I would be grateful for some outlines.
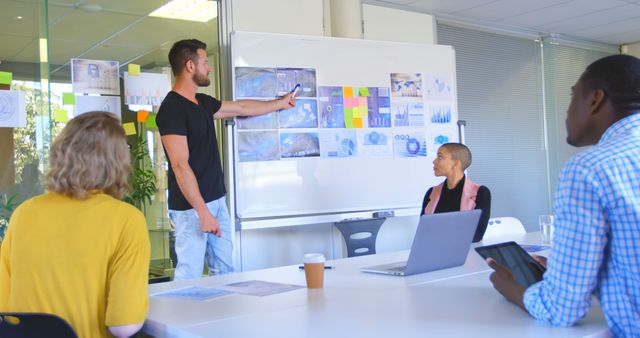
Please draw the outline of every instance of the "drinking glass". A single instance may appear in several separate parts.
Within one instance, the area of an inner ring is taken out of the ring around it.
[[[550,214],[546,214],[544,215],[540,215],[539,218],[540,231],[541,235],[542,244],[547,245],[552,245],[553,235],[554,216]]]

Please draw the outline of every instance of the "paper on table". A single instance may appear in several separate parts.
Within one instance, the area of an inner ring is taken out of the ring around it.
[[[232,292],[224,290],[213,288],[202,287],[196,286],[189,287],[161,292],[150,295],[153,297],[157,297],[178,298],[185,299],[202,301],[216,298],[227,295],[232,294]]]
[[[219,289],[235,292],[241,294],[259,296],[266,296],[298,289],[303,288],[303,286],[270,282],[255,280],[251,280],[249,281],[233,283],[221,286]]]

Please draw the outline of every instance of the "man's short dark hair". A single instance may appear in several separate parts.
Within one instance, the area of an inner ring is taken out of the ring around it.
[[[640,59],[629,55],[619,54],[605,57],[598,60],[589,65],[581,76],[580,80],[586,91],[601,89],[609,99],[617,116],[622,118],[640,110]]]
[[[175,42],[170,51],[168,56],[169,60],[174,76],[178,75],[182,72],[186,65],[186,61],[192,60],[193,62],[197,62],[198,55],[196,50],[201,49],[206,50],[206,44],[203,42],[196,39],[186,39]]]

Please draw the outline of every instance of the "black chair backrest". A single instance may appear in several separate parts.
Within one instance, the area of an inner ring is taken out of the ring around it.
[[[379,229],[386,219],[387,218],[372,218],[374,219],[351,220],[333,223],[339,229],[342,234],[346,244],[348,257],[360,256],[374,254],[376,253],[376,240]],[[363,235],[362,237],[358,237],[359,233]]]
[[[55,315],[42,313],[8,313],[0,312],[0,337],[7,338],[78,338],[71,326],[63,319]]]

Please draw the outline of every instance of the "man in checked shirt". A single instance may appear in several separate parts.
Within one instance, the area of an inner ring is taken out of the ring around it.
[[[566,128],[568,133],[567,142],[574,146],[594,146],[569,159],[562,170],[555,195],[554,212],[556,218],[552,252],[548,260],[543,280],[526,288],[517,285],[510,270],[490,259],[486,261],[494,271],[491,276],[492,283],[501,294],[533,316],[550,324],[568,326],[585,316],[590,307],[593,293],[597,296],[611,332],[615,337],[640,337],[640,59],[627,55],[614,55],[600,59],[589,65],[573,87],[571,102],[567,111]]]

